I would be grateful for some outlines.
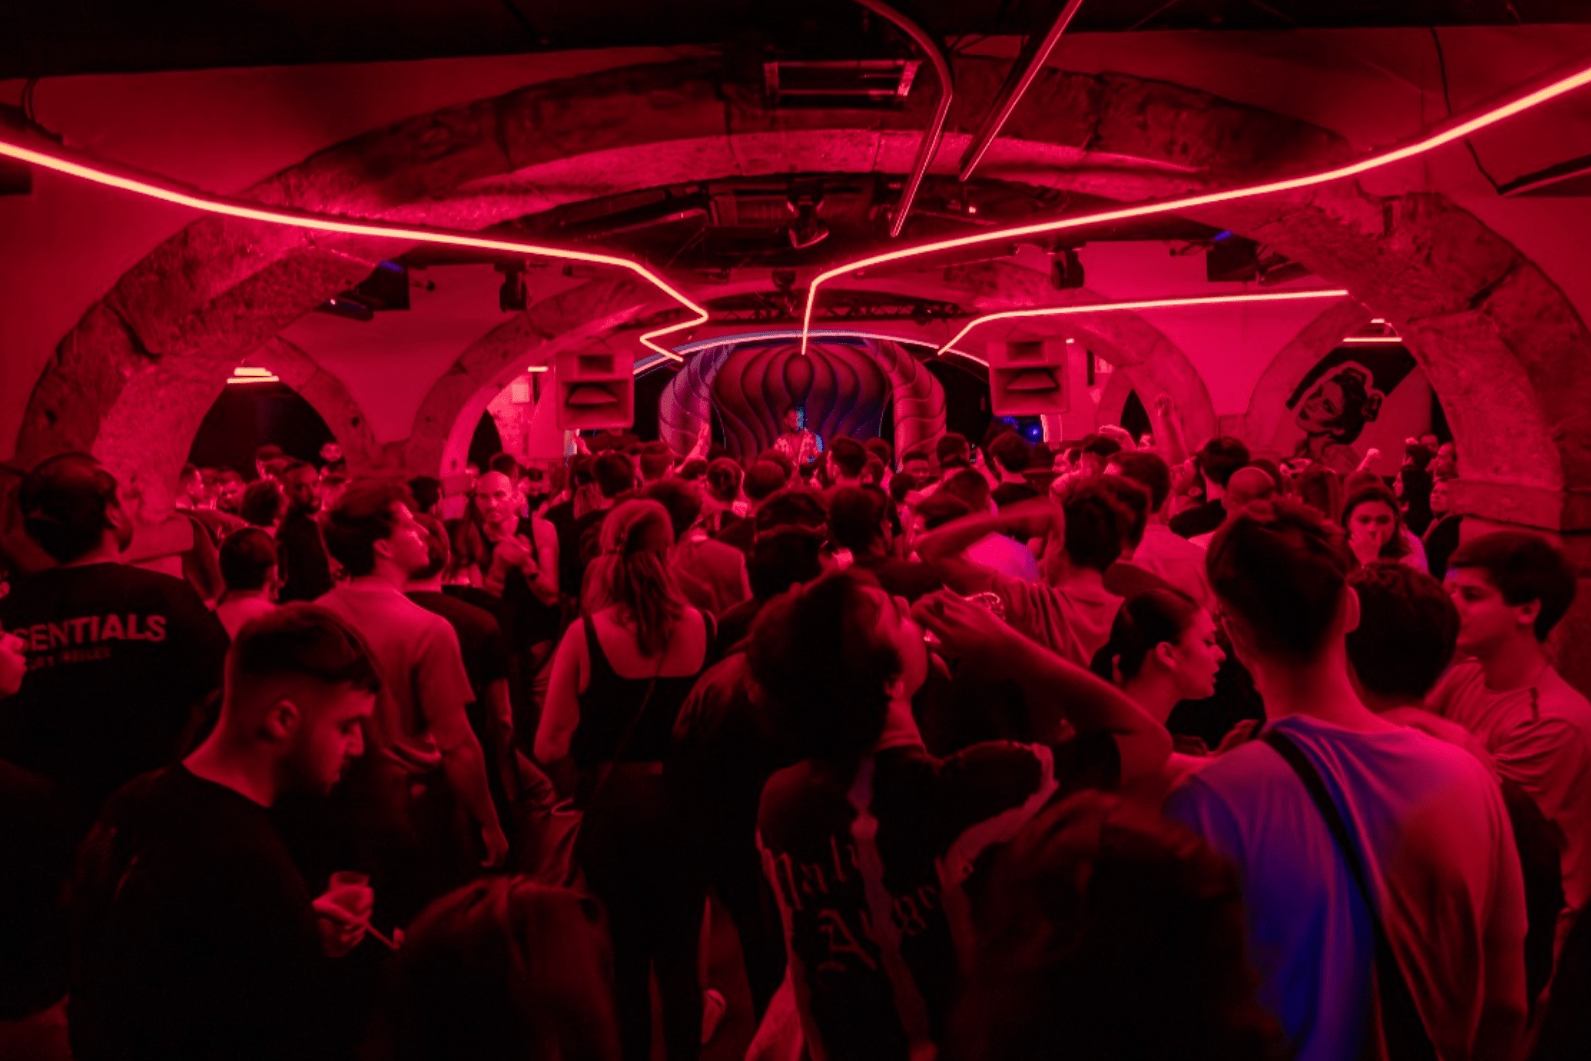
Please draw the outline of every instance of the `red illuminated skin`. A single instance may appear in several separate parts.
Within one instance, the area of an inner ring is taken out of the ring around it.
[[[27,667],[24,641],[13,634],[0,632],[0,699],[13,695],[20,689]]]
[[[1396,515],[1384,501],[1370,500],[1357,505],[1348,518],[1349,543],[1360,563],[1366,565],[1376,561],[1395,533],[1397,524]]]

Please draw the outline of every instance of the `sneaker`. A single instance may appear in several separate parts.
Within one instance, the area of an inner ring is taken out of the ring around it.
[[[709,988],[704,991],[701,1042],[704,1046],[711,1042],[721,1027],[728,1006],[724,997],[718,990]]]

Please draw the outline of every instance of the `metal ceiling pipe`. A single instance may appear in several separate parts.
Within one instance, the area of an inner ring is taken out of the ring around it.
[[[1080,7],[1083,0],[1068,0],[1048,32],[1030,56],[1025,65],[1013,66],[1013,77],[1009,77],[992,109],[964,154],[960,163],[959,180],[965,182],[969,180],[973,172],[1046,62]]]
[[[914,165],[893,217],[890,234],[892,238],[900,236],[927,169],[938,150],[954,95],[953,78],[950,66],[941,46],[920,26],[881,0],[856,0],[864,7],[887,19],[913,39],[933,63],[941,84],[941,96],[932,122],[923,135]]]

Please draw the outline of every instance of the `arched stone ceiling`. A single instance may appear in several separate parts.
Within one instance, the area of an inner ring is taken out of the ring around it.
[[[735,83],[711,60],[642,67],[542,85],[411,119],[324,151],[251,191],[256,198],[317,210],[480,228],[558,203],[676,180],[815,171],[904,171],[925,117],[926,94],[899,113],[767,111],[758,86]],[[1591,375],[1577,370],[1591,349],[1591,335],[1560,291],[1505,241],[1438,195],[1374,197],[1350,185],[1201,209],[1190,216],[1257,238],[1335,282],[1397,323],[1451,414],[1467,475],[1557,489],[1591,480]],[[63,341],[35,389],[18,443],[23,459],[70,446],[98,450],[138,439],[115,425],[139,421],[154,393],[198,400],[199,362],[233,362],[393,250],[207,217],[160,246],[130,271]],[[1046,70],[986,163],[988,176],[1133,200],[1309,169],[1345,157],[1343,143],[1318,128],[1177,86],[1115,75],[1089,76]],[[1005,64],[969,59],[959,62],[957,127],[968,127],[987,106],[1005,72]],[[173,476],[181,461],[174,444],[150,447],[147,473]],[[949,136],[937,166],[949,166],[965,137]]]

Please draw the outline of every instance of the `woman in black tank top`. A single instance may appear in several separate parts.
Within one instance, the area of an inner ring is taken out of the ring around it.
[[[692,887],[678,816],[661,776],[675,718],[707,663],[714,632],[711,619],[687,604],[667,564],[674,533],[666,511],[654,501],[626,501],[609,512],[602,529],[602,552],[587,581],[594,593],[589,616],[567,630],[554,659],[547,701],[536,737],[535,752],[545,765],[571,757],[581,776],[575,791],[587,810],[575,852],[591,887],[607,908],[614,947],[615,984],[624,1054],[629,1061],[650,1059],[651,1016],[649,978],[656,969],[669,1061],[693,1061],[699,1054],[703,999],[696,960],[702,915],[699,889]]]

